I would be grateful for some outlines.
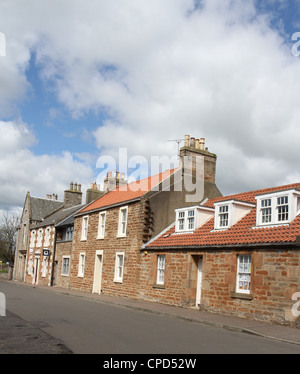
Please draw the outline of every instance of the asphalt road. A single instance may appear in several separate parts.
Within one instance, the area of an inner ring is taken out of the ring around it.
[[[24,324],[33,328],[32,333],[34,337],[39,330],[42,339],[46,339],[46,344],[39,344],[39,353],[49,353],[50,348],[54,346],[57,351],[52,353],[65,353],[69,350],[74,353],[109,354],[203,354],[209,353],[234,354],[262,353],[267,354],[300,354],[300,346],[238,332],[230,331],[212,326],[207,326],[169,316],[158,315],[142,311],[134,310],[93,300],[70,295],[60,294],[42,289],[24,286],[12,283],[0,281],[0,292],[5,293],[7,317],[0,317],[0,352],[5,353],[6,347],[11,346],[16,335],[7,333],[8,324],[12,330],[13,321],[9,318],[21,318]]]

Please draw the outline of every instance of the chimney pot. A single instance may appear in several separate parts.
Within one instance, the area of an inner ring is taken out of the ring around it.
[[[190,135],[185,135],[185,139],[184,146],[188,147],[189,145]]]
[[[200,142],[199,146],[200,144],[200,149],[203,150],[204,150],[205,140],[205,138],[200,138]]]
[[[196,138],[192,137],[190,139],[190,146],[191,148],[195,148],[195,139]]]
[[[70,185],[70,190],[73,190],[73,182],[71,182]]]
[[[195,139],[195,148],[198,149],[199,149],[199,139]]]

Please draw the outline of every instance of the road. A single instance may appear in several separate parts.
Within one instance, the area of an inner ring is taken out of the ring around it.
[[[227,354],[262,353],[283,354],[300,353],[300,346],[247,334],[204,325],[170,316],[164,316],[105,303],[100,301],[50,291],[7,282],[0,282],[0,291],[6,295],[6,309],[8,313],[13,313],[52,337],[61,341],[74,353],[87,354],[197,354],[218,353]],[[0,317],[0,328],[2,323],[6,317]],[[46,353],[41,345],[41,353]]]

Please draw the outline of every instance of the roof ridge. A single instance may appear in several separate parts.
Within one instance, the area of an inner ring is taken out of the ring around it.
[[[108,207],[114,205],[131,201],[139,198],[144,195],[148,192],[153,188],[173,174],[178,168],[174,168],[172,169],[168,169],[157,174],[140,179],[115,188],[114,190],[109,191],[105,193],[86,207],[77,213],[79,214],[99,209],[103,207]],[[151,184],[151,180],[155,180],[155,185]]]
[[[295,182],[297,183],[293,183],[289,184],[270,187],[253,190],[242,192],[237,193],[223,196],[211,199],[210,199],[203,205],[205,206],[209,206],[213,203],[217,201],[223,201],[236,198],[242,196],[255,196],[264,193],[273,192],[282,190],[286,190],[294,188],[300,188],[300,182]],[[244,201],[248,201],[249,203],[249,200],[247,200],[239,198],[239,200]]]

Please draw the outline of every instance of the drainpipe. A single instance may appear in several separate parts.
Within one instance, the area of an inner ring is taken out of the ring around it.
[[[54,266],[55,262],[56,248],[56,242],[57,234],[55,226],[54,225],[54,230],[55,230],[54,234],[54,238],[53,253],[52,265],[51,274],[50,286],[52,287],[53,286],[54,278]]]

